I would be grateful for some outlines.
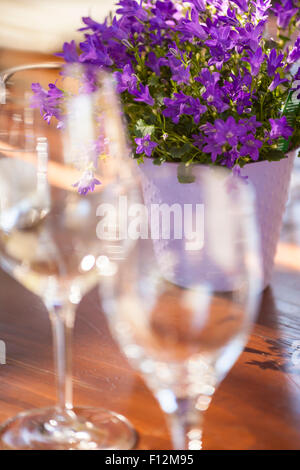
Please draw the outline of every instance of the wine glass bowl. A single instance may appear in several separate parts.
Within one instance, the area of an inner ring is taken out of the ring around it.
[[[31,106],[32,94],[31,86],[33,77],[45,88],[47,88],[49,81],[61,80],[58,73],[62,65],[58,62],[30,64],[11,68],[1,72],[0,77],[0,104],[1,108],[0,119],[0,150],[6,151],[27,152],[34,152],[37,144],[37,138],[46,134],[48,139],[55,141],[55,135],[53,135],[52,128],[55,129],[55,125],[50,124],[50,129],[45,121],[41,118],[39,109],[35,109]],[[52,151],[55,151],[55,143],[52,147]]]
[[[49,125],[41,120],[40,111],[31,108],[32,99],[27,92],[19,94],[26,99],[20,101],[12,90],[8,93],[6,103],[1,105],[0,115],[8,124],[0,142],[0,264],[9,274],[42,299],[49,312],[53,333],[57,374],[57,405],[46,409],[29,411],[18,415],[0,427],[0,449],[129,449],[136,443],[136,433],[126,418],[108,410],[73,407],[71,365],[71,342],[76,308],[85,293],[97,284],[100,274],[106,269],[103,263],[109,245],[115,245],[121,254],[128,249],[128,242],[111,242],[108,235],[104,240],[98,237],[99,211],[108,204],[118,214],[119,196],[123,194],[129,199],[136,197],[130,159],[126,158],[126,139],[122,123],[121,113],[111,77],[92,68],[78,65],[74,67],[56,68],[57,81],[56,86],[61,82],[65,92],[59,103],[60,120]],[[26,119],[20,118],[20,126],[14,130],[14,142],[10,142],[12,121],[14,114],[7,110],[13,102],[17,103],[22,117],[31,110],[31,140],[24,138]],[[93,73],[93,88],[88,90],[85,86],[87,75]],[[12,78],[29,71],[27,67],[15,71]],[[118,228],[118,217],[111,221],[111,230]],[[5,72],[1,77],[10,77],[12,72]],[[17,78],[13,83],[18,84]]]
[[[200,183],[204,208],[204,245],[197,251],[184,251],[176,239],[164,239],[161,225],[160,239],[151,237],[151,229],[148,237],[140,238],[125,259],[119,263],[117,273],[102,280],[99,286],[103,307],[114,335],[131,364],[138,370],[158,400],[169,421],[174,449],[198,449],[202,447],[202,412],[207,409],[217,386],[230,369],[244,348],[257,308],[261,283],[261,276],[258,240],[256,230],[253,194],[250,187],[239,181],[232,181],[227,172],[215,170],[204,171]],[[145,211],[146,225],[151,226],[150,205],[144,201],[149,212]],[[183,233],[182,244],[186,247]],[[173,224],[178,221],[174,215]]]

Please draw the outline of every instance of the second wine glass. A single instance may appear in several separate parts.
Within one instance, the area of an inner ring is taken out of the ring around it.
[[[117,273],[113,276],[108,276],[99,284],[102,303],[113,333],[132,365],[137,368],[157,399],[168,420],[175,449],[202,449],[202,418],[218,385],[230,369],[245,346],[252,322],[255,317],[261,284],[260,257],[255,219],[253,195],[250,186],[215,168],[195,167],[194,183],[182,184],[177,181],[174,166],[164,164],[161,169],[145,170],[141,167],[144,192],[144,205],[139,208],[139,218],[143,213],[143,222],[131,236],[138,239],[128,258],[119,263]]]

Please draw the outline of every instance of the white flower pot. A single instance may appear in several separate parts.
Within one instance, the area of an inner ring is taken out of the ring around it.
[[[256,209],[258,225],[260,230],[262,259],[264,282],[264,287],[267,287],[270,283],[272,275],[276,250],[279,239],[282,223],[283,215],[288,197],[288,192],[294,160],[297,152],[296,150],[288,154],[288,158],[275,162],[271,162],[265,161],[246,165],[242,170],[242,175],[246,175],[254,186],[256,195]]]
[[[241,171],[242,175],[248,177],[254,188],[256,199],[255,204],[257,221],[260,234],[263,275],[263,288],[267,287],[271,279],[277,245],[280,233],[283,215],[288,195],[288,189],[296,151],[290,153],[286,159],[274,162],[263,161],[245,165]],[[152,204],[166,204],[170,206],[175,203],[183,204],[190,203],[195,205],[201,203],[201,191],[199,191],[199,184],[193,183],[183,184],[179,182],[177,176],[178,164],[165,162],[159,167],[153,164],[152,159],[146,158],[144,164],[140,165],[145,203],[148,207]],[[179,264],[176,280],[180,285],[187,285],[201,273],[201,278],[207,276],[211,282],[211,276],[217,276],[213,266],[207,266],[201,252],[194,252],[191,256],[195,256],[194,272],[189,269],[189,273],[185,271],[183,262]],[[167,272],[167,267],[164,255],[170,247],[178,253],[184,250],[182,240],[166,240],[161,238],[154,240],[154,247],[156,255],[163,269]],[[206,167],[200,165],[195,165],[192,171],[195,176]],[[213,282],[221,287],[223,281],[215,280]],[[197,263],[197,256],[201,257]]]

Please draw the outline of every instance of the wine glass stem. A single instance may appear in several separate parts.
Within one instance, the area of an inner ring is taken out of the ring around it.
[[[72,390],[72,337],[75,315],[75,311],[72,304],[67,304],[62,306],[49,308],[50,317],[53,331],[54,349],[54,355],[56,367],[57,379],[57,405],[61,411],[70,410],[73,408]]]
[[[202,450],[202,437],[203,417],[203,413],[195,408],[189,400],[178,399],[177,402],[178,407],[176,411],[169,414],[167,416],[172,439],[173,447],[176,450]]]

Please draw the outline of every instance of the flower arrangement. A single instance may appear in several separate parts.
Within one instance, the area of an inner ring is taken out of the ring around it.
[[[285,157],[287,151],[298,147],[300,143],[300,106],[284,106],[295,91],[300,102],[300,34],[291,45],[290,40],[300,23],[300,0],[280,0],[272,6],[270,0],[182,0],[177,1],[141,0],[119,0],[116,17],[111,15],[101,24],[88,17],[83,18],[84,40],[77,47],[74,41],[63,44],[63,52],[58,54],[67,62],[77,62],[94,65],[113,71],[127,120],[132,150],[139,163],[146,157],[152,157],[154,163],[159,165],[165,161],[184,162],[187,166],[193,163],[214,164],[223,165],[239,173],[239,168],[247,163],[264,160],[279,160]],[[48,121],[54,116],[59,120],[59,102],[62,93],[52,83],[47,91],[33,84],[37,104]],[[273,38],[266,33],[268,18],[272,12],[277,18],[277,36]]]

